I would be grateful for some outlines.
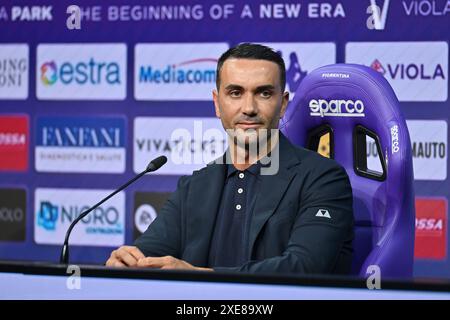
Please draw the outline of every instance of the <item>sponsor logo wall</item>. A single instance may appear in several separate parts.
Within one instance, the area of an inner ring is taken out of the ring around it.
[[[0,258],[21,260],[31,251],[38,260],[56,260],[63,236],[70,222],[84,209],[143,170],[151,159],[161,155],[168,156],[168,163],[156,172],[147,175],[134,185],[112,198],[75,228],[71,240],[77,248],[71,252],[71,261],[102,263],[112,247],[130,243],[152,223],[181,175],[188,175],[220,156],[227,146],[226,136],[219,119],[215,118],[211,91],[216,87],[216,61],[224,51],[241,42],[258,42],[271,46],[283,56],[286,66],[286,89],[293,95],[304,77],[315,68],[334,63],[357,63],[366,65],[383,75],[392,86],[398,98],[410,132],[413,156],[417,215],[416,222],[415,275],[450,277],[447,201],[450,196],[450,183],[448,175],[449,64],[448,9],[445,1],[341,1],[337,4],[300,0],[293,4],[236,1],[230,6],[207,4],[157,5],[139,1],[134,6],[101,4],[85,7],[80,30],[68,30],[64,24],[66,7],[73,3],[62,0],[44,6],[0,5],[0,22],[4,31],[0,34]],[[311,100],[308,106],[311,116],[327,118],[365,117],[364,102],[343,97],[338,100]],[[368,167],[380,170],[376,148],[368,141]],[[85,260],[84,252],[90,247],[101,252]],[[393,149],[399,142],[395,127],[391,131]],[[331,81],[346,74],[323,74]]]

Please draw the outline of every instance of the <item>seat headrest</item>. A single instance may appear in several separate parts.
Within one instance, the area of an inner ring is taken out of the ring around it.
[[[378,133],[385,132],[391,125],[406,125],[400,112],[399,102],[387,80],[377,72],[368,67],[354,64],[335,64],[322,67],[313,71],[304,78],[299,86],[294,98],[281,122],[281,128],[288,130],[291,122],[295,122],[295,127],[302,126],[307,130],[327,122],[334,128],[341,130],[352,130],[355,124],[359,124]]]

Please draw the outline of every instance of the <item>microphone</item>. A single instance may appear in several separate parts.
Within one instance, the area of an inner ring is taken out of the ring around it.
[[[124,189],[147,173],[152,172],[157,170],[164,165],[167,161],[167,157],[161,156],[156,158],[149,163],[145,170],[140,173],[106,197],[96,204],[83,212],[71,223],[66,233],[64,243],[61,251],[60,260],[60,264],[68,264],[69,258],[69,238],[72,230],[77,223],[94,210],[106,201]]]

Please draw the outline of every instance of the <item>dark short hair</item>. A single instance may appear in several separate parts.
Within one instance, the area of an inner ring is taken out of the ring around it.
[[[250,43],[242,43],[235,47],[229,49],[224,53],[221,56],[218,61],[216,73],[216,84],[217,90],[219,90],[220,84],[220,72],[225,61],[229,59],[244,59],[265,60],[273,62],[277,64],[279,68],[280,74],[280,82],[282,91],[284,91],[286,83],[286,75],[285,64],[283,59],[279,53],[275,51],[271,48],[263,45]]]

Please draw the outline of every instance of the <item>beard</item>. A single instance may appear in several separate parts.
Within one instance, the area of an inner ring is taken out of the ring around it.
[[[270,152],[271,141],[274,135],[273,131],[279,129],[268,129],[264,128],[258,129],[250,129],[244,130],[239,128],[237,129],[228,129],[226,130],[229,137],[229,142],[235,146],[233,149],[233,159],[235,159],[237,163],[244,163],[250,159],[258,159]]]

